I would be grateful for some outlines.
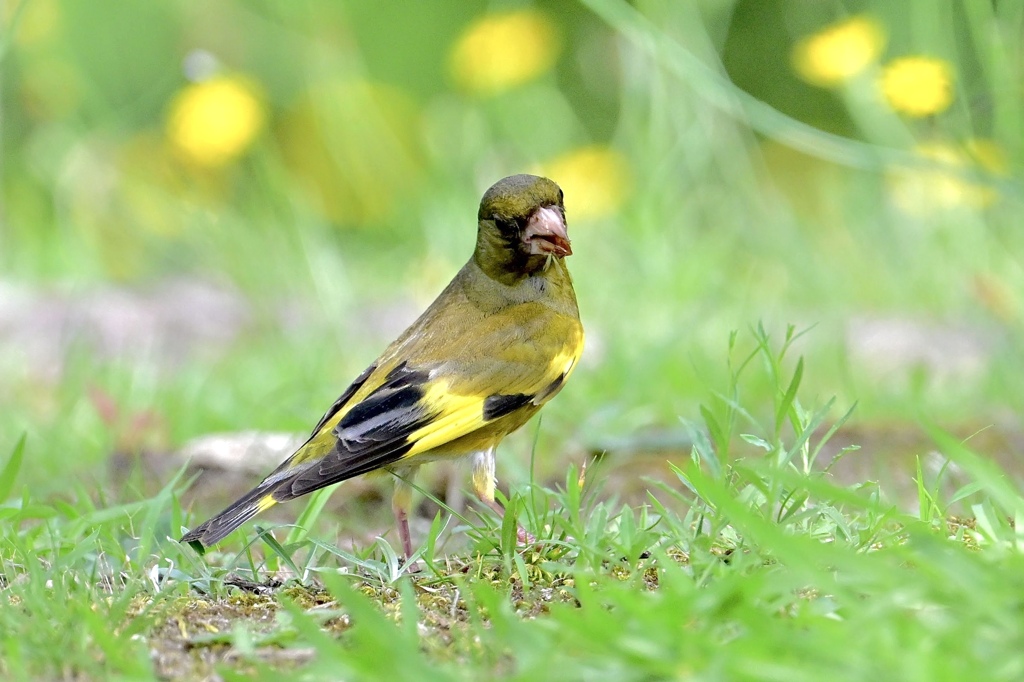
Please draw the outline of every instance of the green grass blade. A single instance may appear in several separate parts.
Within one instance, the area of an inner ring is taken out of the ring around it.
[[[22,464],[27,434],[22,433],[12,450],[11,454],[3,468],[0,472],[0,503],[5,502],[9,498],[13,491],[16,480]]]

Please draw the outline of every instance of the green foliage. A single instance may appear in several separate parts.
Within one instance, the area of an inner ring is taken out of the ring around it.
[[[731,379],[691,431],[713,435],[695,439],[690,464],[673,467],[679,485],[662,484],[642,506],[622,505],[600,493],[601,469],[569,470],[557,489],[533,485],[512,496],[502,526],[436,518],[419,558],[428,569],[413,578],[385,541],[357,555],[308,536],[281,545],[265,530],[254,540],[267,549],[265,561],[248,549],[220,567],[226,555],[210,554],[211,565],[172,540],[181,523],[176,476],[152,500],[107,508],[36,501],[28,492],[5,503],[2,537],[6,640],[0,666],[5,676],[149,677],[156,670],[175,677],[219,670],[222,675],[270,676],[289,666],[300,679],[315,679],[327,672],[355,679],[377,677],[456,679],[528,679],[556,670],[567,679],[645,679],[668,677],[851,679],[894,674],[903,679],[953,679],[983,668],[999,679],[1011,679],[1022,671],[1020,611],[1021,540],[1017,528],[1024,500],[997,469],[936,429],[934,443],[973,479],[947,500],[939,487],[921,482],[920,514],[911,516],[882,500],[875,485],[837,486],[816,459],[832,432],[800,397],[804,362],[787,356],[798,335],[791,329],[777,345],[761,327],[730,339]],[[258,584],[275,564],[290,583],[270,597],[231,596],[234,585],[270,594]],[[476,554],[463,559],[438,554],[446,535],[465,532],[475,538]],[[752,416],[745,391],[766,382],[775,399],[766,422]],[[14,491],[19,457],[31,456],[33,444],[20,441],[12,449],[0,481]],[[953,501],[969,502],[977,521],[955,524],[943,515]],[[517,521],[537,538],[524,547],[516,542]]]

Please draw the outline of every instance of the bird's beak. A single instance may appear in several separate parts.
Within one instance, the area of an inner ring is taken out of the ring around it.
[[[560,211],[556,207],[544,206],[535,210],[531,216],[523,233],[522,240],[529,250],[530,255],[553,255],[561,257],[571,255],[572,251],[565,224]]]

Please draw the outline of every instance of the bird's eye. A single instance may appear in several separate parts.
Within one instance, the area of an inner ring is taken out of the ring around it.
[[[519,227],[516,221],[511,219],[507,219],[499,217],[495,217],[495,223],[499,229],[504,234],[517,234],[519,231]]]

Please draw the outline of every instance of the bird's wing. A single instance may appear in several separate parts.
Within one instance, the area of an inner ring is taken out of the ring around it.
[[[577,320],[568,317],[518,310],[517,318],[528,320],[519,333],[509,334],[509,323],[502,314],[490,316],[472,330],[472,338],[455,338],[438,353],[429,342],[421,349],[415,336],[397,348],[394,359],[383,355],[376,367],[392,366],[391,370],[370,369],[363,384],[333,406],[306,444],[263,483],[274,482],[274,501],[290,499],[348,478],[409,459],[460,438],[528,404],[541,405],[555,394],[576,364],[582,347],[582,330]],[[445,356],[443,360],[432,358],[435,353]]]

